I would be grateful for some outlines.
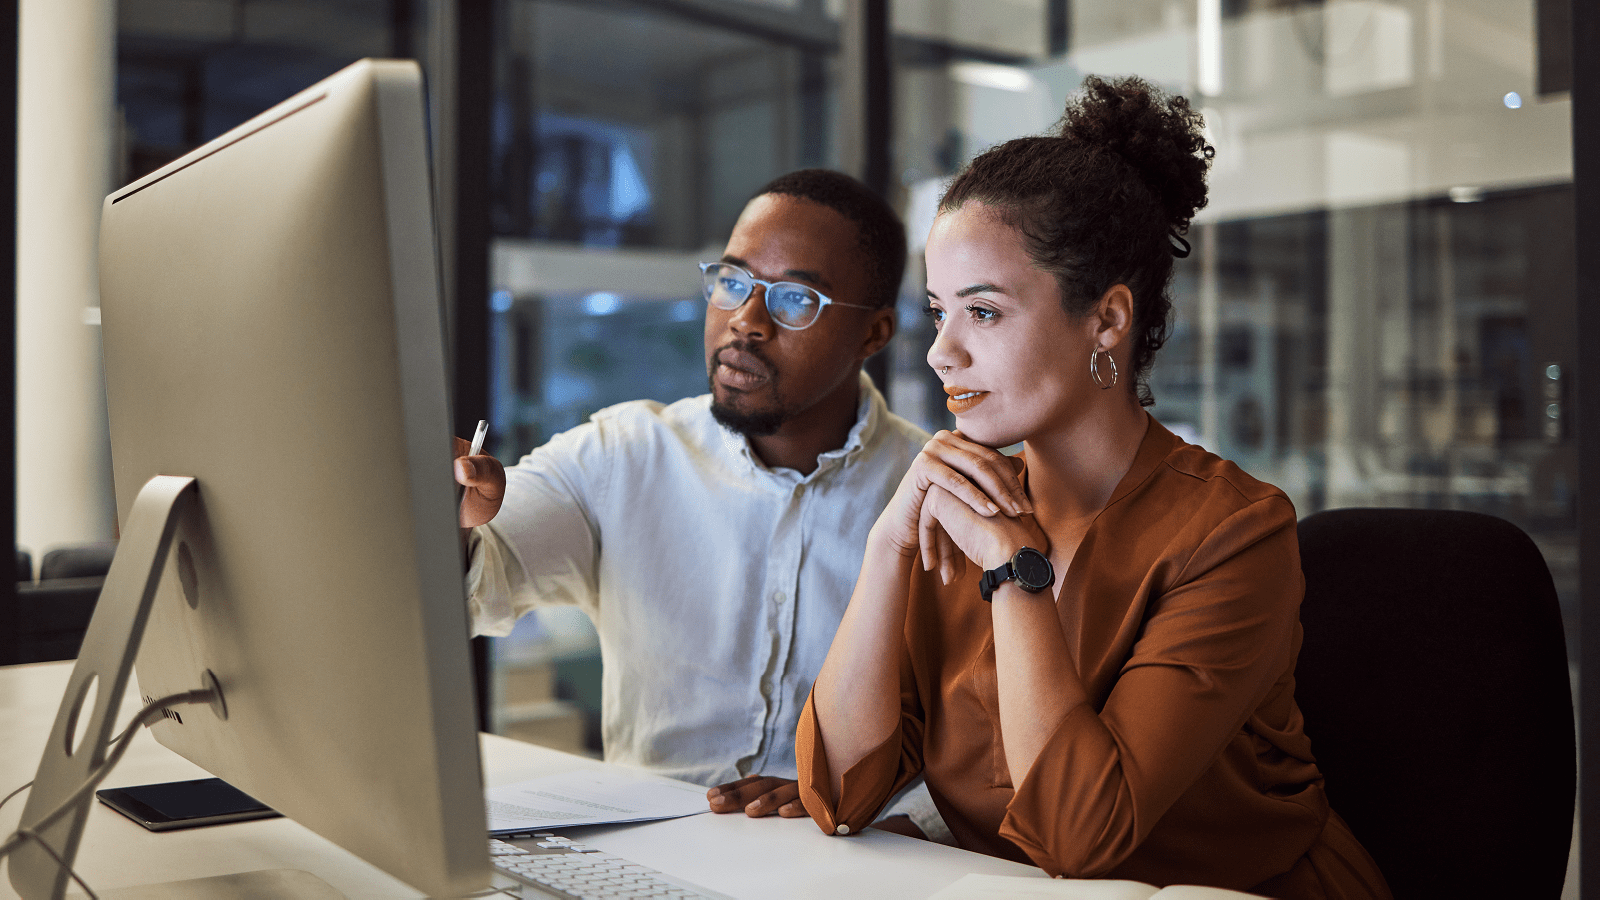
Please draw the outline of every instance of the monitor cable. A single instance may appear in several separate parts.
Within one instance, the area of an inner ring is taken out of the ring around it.
[[[145,705],[122,732],[111,740],[112,749],[100,766],[64,801],[29,828],[19,828],[0,844],[0,859],[4,859],[30,839],[44,849],[88,895],[89,900],[97,900],[97,896],[67,863],[39,834],[76,806],[106,778],[125,753],[139,725],[148,725],[162,718],[167,707],[179,705],[210,704],[215,695],[211,689],[196,689],[159,698]],[[0,807],[32,785],[32,780],[13,791],[0,801]]]

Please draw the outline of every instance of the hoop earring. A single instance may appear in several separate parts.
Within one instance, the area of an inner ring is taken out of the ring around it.
[[[1092,351],[1089,365],[1089,369],[1093,382],[1103,390],[1110,389],[1118,383],[1118,373],[1112,354],[1097,345]],[[1098,365],[1098,357],[1103,352],[1111,367],[1111,375],[1109,383],[1102,378]]]

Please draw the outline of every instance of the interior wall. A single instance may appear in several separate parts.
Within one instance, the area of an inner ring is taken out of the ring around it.
[[[115,134],[112,109],[116,12],[112,0],[22,0],[19,18],[16,286],[16,541],[38,558],[53,545],[107,539],[116,531],[98,330],[97,235],[101,202],[110,189]]]

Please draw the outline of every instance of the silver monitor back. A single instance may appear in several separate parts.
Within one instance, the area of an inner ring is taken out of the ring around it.
[[[106,199],[100,238],[103,342],[118,518],[126,521],[136,493],[155,474],[196,477],[199,495],[179,530],[135,665],[141,693],[148,698],[196,688],[210,669],[225,695],[226,720],[203,707],[175,709],[152,729],[159,742],[430,896],[457,896],[489,885],[486,830],[457,532],[444,344],[420,70],[412,61],[360,61]]]

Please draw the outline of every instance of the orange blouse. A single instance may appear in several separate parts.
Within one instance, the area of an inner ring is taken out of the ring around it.
[[[1293,694],[1303,587],[1292,504],[1282,492],[1197,446],[1187,445],[1152,418],[1133,464],[1087,532],[1063,581],[1058,603],[1061,624],[1091,702],[1069,711],[1020,785],[1014,784],[1002,748],[991,610],[979,597],[979,566],[969,563],[965,579],[947,587],[914,566],[901,665],[901,716],[897,731],[842,776],[842,797],[835,801],[812,696],[801,716],[797,737],[801,798],[816,822],[829,834],[866,828],[888,797],[920,772],[958,844],[967,849],[1038,865],[1053,875],[1131,879],[1156,884],[1205,884],[1284,897],[1389,897],[1377,866],[1329,806]]]

